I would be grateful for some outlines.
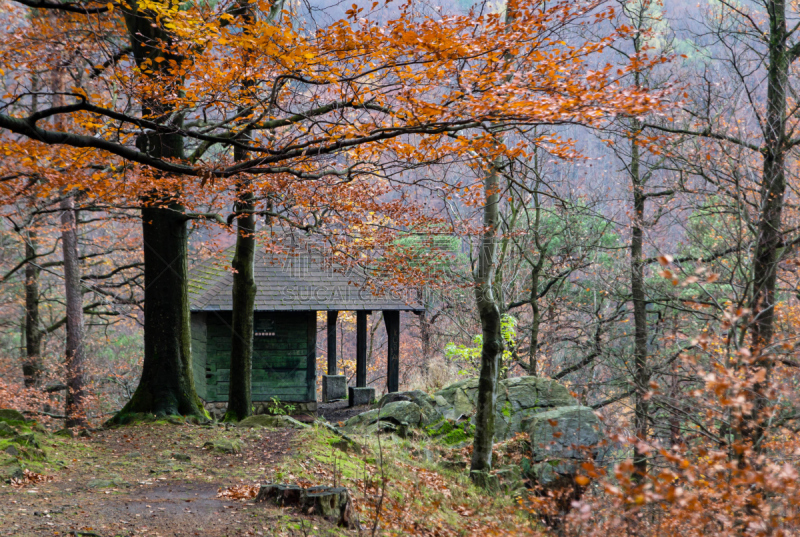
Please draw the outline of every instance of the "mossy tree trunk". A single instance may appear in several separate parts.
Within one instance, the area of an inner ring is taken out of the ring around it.
[[[192,367],[188,293],[187,238],[187,221],[184,207],[177,201],[178,195],[171,198],[160,194],[143,200],[142,219],[144,254],[144,361],[140,382],[130,401],[119,413],[118,417],[130,413],[151,413],[159,416],[176,414],[207,416],[195,389]],[[155,70],[162,84],[172,84],[171,91],[180,91],[181,80],[169,72],[170,59],[180,65],[183,59],[170,52],[173,38],[160,21],[155,21],[149,12],[140,8],[135,1],[124,13],[135,61],[140,68],[148,60],[148,69]],[[166,159],[183,158],[183,138],[177,133],[148,131],[137,138],[137,147],[153,157]],[[143,102],[143,115],[162,119],[172,116],[174,111],[155,96]],[[169,61],[157,62],[157,57],[164,57]],[[179,117],[172,120],[181,125]]]
[[[142,210],[143,227],[145,296],[144,305],[144,360],[141,380],[132,398],[119,414],[144,412],[158,415],[205,415],[195,389],[192,368],[190,341],[189,307],[187,291],[187,228],[182,206],[171,203],[168,207],[146,208]]]
[[[254,196],[249,190],[249,184],[242,180],[238,183],[237,222],[237,234],[235,252],[232,264],[234,270],[232,294],[232,330],[230,376],[228,404],[225,420],[239,421],[252,414],[252,396],[251,385],[254,327],[253,328],[255,297],[257,289],[254,277],[254,264],[256,243],[255,236]]]
[[[503,349],[500,308],[494,295],[494,274],[498,241],[497,236],[500,221],[499,214],[499,205],[500,201],[498,163],[494,165],[484,180],[485,199],[484,214],[484,233],[480,247],[478,263],[474,276],[476,300],[481,322],[483,339],[482,343],[475,427],[476,427],[471,462],[472,478],[477,480],[482,473],[490,470],[492,463],[492,451],[495,427],[496,393],[498,374],[498,365]]]

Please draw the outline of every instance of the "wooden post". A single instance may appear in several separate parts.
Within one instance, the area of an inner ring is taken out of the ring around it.
[[[356,371],[356,387],[367,387],[367,319],[368,311],[357,311],[357,328]]]
[[[306,371],[307,377],[307,401],[316,401],[316,357],[317,311],[312,311],[308,313],[307,344],[307,367]]]
[[[337,375],[337,342],[336,327],[338,315],[338,311],[327,311],[327,375]]]
[[[391,393],[399,391],[399,343],[400,321],[399,311],[384,311],[383,315],[388,338],[387,367],[387,391]]]

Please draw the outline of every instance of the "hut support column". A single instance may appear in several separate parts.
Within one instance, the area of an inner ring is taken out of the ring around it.
[[[337,339],[336,328],[338,315],[338,311],[327,311],[327,375],[337,375]]]
[[[362,388],[367,386],[367,317],[368,313],[365,311],[357,311],[357,338],[356,361],[356,387]]]
[[[322,376],[322,399],[325,403],[343,399],[347,397],[348,392],[346,375],[337,375],[337,344],[336,329],[337,325],[338,311],[327,311],[327,374]]]
[[[384,311],[383,315],[388,338],[387,387],[387,391],[391,393],[399,391],[399,343],[400,321],[399,311]]]

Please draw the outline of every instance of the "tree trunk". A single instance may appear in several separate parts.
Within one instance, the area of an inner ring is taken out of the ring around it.
[[[36,231],[32,229],[27,231],[25,242],[25,258],[30,259],[25,267],[25,344],[26,350],[22,368],[25,387],[35,387],[39,382],[42,374],[41,357],[41,341],[42,335],[39,326],[39,280],[40,270],[36,263],[38,239]]]
[[[532,313],[532,319],[530,333],[529,362],[528,373],[531,376],[537,376],[537,356],[539,344],[538,340],[541,320],[541,315],[538,300],[538,292],[541,263],[537,263],[532,269],[531,278],[531,286],[530,301]]]
[[[541,183],[541,176],[537,173],[533,196],[534,208],[534,230],[533,237],[537,250],[538,258],[536,264],[531,264],[531,280],[530,301],[532,313],[532,322],[530,332],[529,363],[528,374],[532,376],[537,376],[537,358],[539,343],[539,330],[541,322],[541,314],[538,301],[539,297],[538,292],[541,274],[544,263],[546,246],[542,246],[540,230],[541,218],[541,205],[538,193]],[[534,155],[534,165],[538,172],[539,167],[538,150]]]
[[[647,306],[644,285],[643,242],[644,211],[646,199],[640,174],[640,159],[637,138],[640,128],[639,122],[633,119],[632,132],[630,173],[633,190],[633,200],[634,204],[631,243],[631,292],[634,315],[634,379],[635,387],[634,432],[639,442],[645,442],[648,436],[648,402],[645,397],[649,389],[649,372],[647,362],[647,342],[648,338],[647,315]],[[639,450],[638,443],[634,447],[634,470],[636,479],[641,479],[647,474],[647,456],[645,451]]]
[[[142,376],[134,395],[115,419],[130,413],[150,413],[160,416],[173,414],[207,416],[195,389],[192,368],[187,271],[187,225],[183,206],[172,199],[155,196],[143,200],[142,218],[144,254],[144,336],[145,344]],[[173,38],[161,24],[155,21],[133,1],[124,12],[130,41],[137,66],[153,70],[178,92],[181,81],[169,73],[171,60],[181,65],[183,58],[172,53],[169,48]],[[183,140],[179,133],[171,133],[147,131],[136,139],[136,144],[139,149],[156,158],[183,158]],[[171,116],[173,111],[156,98],[143,101],[143,115],[163,118]],[[173,119],[179,126],[180,116]],[[155,61],[162,56],[168,61]]]
[[[500,309],[497,304],[493,289],[496,251],[498,242],[497,235],[499,224],[499,175],[496,162],[484,180],[485,195],[484,220],[484,232],[480,249],[477,269],[474,275],[476,300],[481,322],[483,339],[482,346],[477,401],[476,426],[471,463],[472,479],[478,481],[482,473],[490,470],[492,463],[492,452],[495,424],[496,391],[499,360],[503,350]]]
[[[132,398],[120,412],[119,416],[129,413],[151,413],[158,416],[171,415],[204,415],[202,404],[196,394],[193,377],[190,344],[189,306],[187,291],[187,228],[182,205],[171,204],[166,208],[149,207],[142,209],[144,253],[144,361],[140,382]]]
[[[84,363],[85,359],[84,338],[84,326],[77,232],[77,216],[74,206],[74,197],[67,197],[61,202],[62,248],[63,254],[66,309],[66,346],[65,353],[67,393],[65,411],[67,427],[83,426],[86,422],[84,380]]]
[[[761,204],[753,265],[753,289],[751,307],[754,317],[751,330],[751,342],[753,354],[756,358],[752,368],[766,371],[766,380],[753,386],[755,408],[751,420],[745,421],[743,434],[754,442],[754,446],[758,449],[764,432],[764,426],[760,414],[768,402],[765,394],[774,364],[771,352],[764,352],[772,342],[774,330],[775,291],[780,253],[783,243],[782,216],[786,186],[785,170],[786,148],[786,121],[788,76],[792,52],[787,50],[787,32],[784,0],[767,2],[770,25],[768,46],[767,97],[764,136],[763,167],[760,196]]]
[[[237,234],[235,252],[232,264],[234,270],[232,296],[233,302],[230,377],[228,405],[225,420],[238,421],[252,415],[252,397],[251,384],[254,328],[253,322],[255,299],[257,288],[254,277],[254,264],[256,244],[255,233],[254,197],[247,183],[242,180],[237,184],[238,196],[237,211],[242,211],[237,220]]]
[[[237,229],[236,245],[232,266],[234,270],[232,293],[232,336],[228,406],[224,421],[238,421],[252,415],[252,366],[254,327],[253,323],[255,300],[257,289],[254,276],[254,266],[256,243],[255,200],[249,179],[244,175],[236,181],[237,195],[236,211]],[[255,21],[255,14],[250,3],[238,1],[237,14],[241,16],[245,24],[244,32],[249,34],[248,25]],[[248,152],[237,145],[234,149],[234,160],[240,162],[248,159]],[[255,81],[245,79],[242,90],[246,94]],[[252,134],[247,130],[240,135],[239,139],[246,142]],[[245,57],[244,63],[249,65],[251,58]]]

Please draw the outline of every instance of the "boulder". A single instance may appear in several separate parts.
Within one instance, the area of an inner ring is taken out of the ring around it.
[[[373,432],[378,429],[386,430],[388,425],[393,425],[387,428],[392,431],[409,427],[422,427],[428,425],[431,420],[441,415],[427,413],[416,403],[410,400],[396,400],[348,419],[345,423],[343,429],[349,431]]]
[[[421,415],[421,425],[428,425],[436,422],[442,419],[442,415],[437,409],[437,403],[434,397],[420,390],[414,390],[415,391],[389,393],[385,395],[376,403],[375,407],[378,408],[386,407],[388,404],[398,402],[413,402],[418,408]],[[412,425],[414,423],[409,422],[407,422]]]
[[[547,485],[563,477],[573,478],[581,463],[588,461],[602,462],[604,455],[604,435],[602,431],[602,424],[591,408],[582,406],[563,407],[538,414],[526,421],[525,426],[530,437],[533,467],[526,473],[541,485]]]
[[[0,409],[0,421],[13,422],[25,422],[26,420],[23,414],[15,410],[11,409]]]
[[[236,440],[224,439],[206,442],[203,447],[219,453],[232,454],[238,453],[242,450],[242,445],[240,441]]]
[[[248,417],[237,424],[237,427],[252,428],[260,427],[277,428],[293,428],[300,429],[310,427],[291,417],[282,415],[275,415],[261,414]]]

